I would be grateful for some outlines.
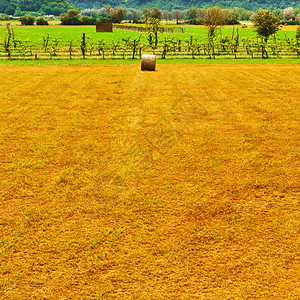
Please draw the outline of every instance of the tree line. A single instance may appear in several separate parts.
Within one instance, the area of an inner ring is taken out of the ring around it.
[[[180,21],[186,21],[191,24],[202,24],[202,16],[206,14],[207,8],[192,7],[186,10],[182,10],[176,9],[169,11],[167,9],[161,10],[156,7],[141,9],[136,9],[120,7],[111,7],[110,5],[106,5],[101,8],[85,9],[79,10],[75,20],[71,20],[67,16],[66,23],[75,23],[72,25],[89,25],[93,23],[92,21],[85,18],[96,19],[110,18],[114,23],[119,23],[124,19],[134,23],[145,21],[148,17],[152,17],[160,19],[164,19],[167,21],[176,19],[177,23]],[[299,24],[300,20],[300,8],[287,7],[283,9],[277,9],[272,11],[275,15],[283,21],[292,22],[289,24]],[[228,20],[228,24],[235,24],[239,21],[249,21],[254,13],[253,11],[250,11],[243,8],[236,7],[232,8],[226,8],[230,17]],[[51,13],[47,8],[45,11],[33,12],[22,11],[22,14],[18,9],[14,12],[19,16],[26,16],[39,17],[46,12],[50,14]],[[1,6],[5,12],[4,2],[10,0],[0,0],[0,19],[9,19],[8,15],[4,13],[1,13]],[[65,16],[67,13],[67,6],[63,5],[59,11],[59,15],[63,14]],[[69,6],[68,10],[73,8]],[[18,1],[13,2],[17,3]]]

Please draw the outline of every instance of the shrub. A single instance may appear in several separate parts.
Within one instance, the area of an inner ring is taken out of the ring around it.
[[[49,25],[48,21],[42,17],[38,17],[40,18],[37,18],[36,23],[36,25]]]
[[[280,24],[283,25],[287,25],[285,24],[290,25],[298,25],[298,21],[294,20],[295,21],[281,21]]]
[[[185,22],[186,24],[197,25],[204,25],[204,21],[202,19],[198,18],[196,19],[192,19]]]
[[[97,19],[97,23],[112,23],[112,19],[108,18],[99,18],[101,19]]]
[[[226,25],[238,25],[241,23],[237,20],[233,19],[229,19],[226,21]]]
[[[26,15],[27,16],[23,16],[19,18],[19,22],[20,21],[22,25],[34,25],[35,21],[35,17],[34,16]]]
[[[73,9],[70,9],[67,14],[61,14],[60,16],[61,24],[64,25],[95,25],[97,20],[96,18],[85,16],[80,16],[78,11]]]
[[[9,15],[5,14],[0,14],[0,20],[5,20],[6,21],[10,19]]]
[[[81,25],[95,25],[97,20],[98,19],[86,16],[83,16],[80,20]]]

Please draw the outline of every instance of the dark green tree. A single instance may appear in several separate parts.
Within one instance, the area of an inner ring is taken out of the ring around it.
[[[187,10],[187,18],[188,20],[192,20],[198,18],[199,16],[199,9],[197,7],[193,7]]]
[[[20,21],[22,25],[34,25],[36,18],[34,16],[26,15],[27,16],[23,16],[19,18],[19,22]]]
[[[66,14],[64,13],[60,15],[61,24],[64,25],[79,25],[80,23],[80,18],[78,10],[72,9],[70,9]]]
[[[42,17],[40,17],[36,19],[36,25],[49,25],[48,21]]]

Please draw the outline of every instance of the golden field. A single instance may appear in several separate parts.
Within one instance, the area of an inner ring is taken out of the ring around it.
[[[300,64],[287,65],[158,65],[156,72],[141,72],[139,65],[115,66],[1,66],[0,139],[0,299],[300,299],[299,238],[299,140]]]

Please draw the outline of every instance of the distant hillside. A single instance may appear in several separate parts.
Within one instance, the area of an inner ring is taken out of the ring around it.
[[[113,7],[124,7],[138,9],[157,7],[162,10],[166,10],[171,11],[175,9],[184,10],[193,7],[200,7],[219,5],[230,7],[239,7],[254,11],[261,8],[264,9],[270,8],[271,10],[282,9],[289,7],[300,7],[300,1],[278,0],[212,0],[213,1],[205,0],[0,0],[0,13],[4,13],[10,15],[20,15],[24,12],[39,12],[40,14],[59,15],[71,8],[75,7],[79,9],[92,8],[97,8],[99,9],[106,5],[109,5]]]
[[[270,8],[272,10],[279,8],[281,9],[289,7],[300,7],[300,3],[299,0],[294,1],[284,0],[232,0],[234,1],[226,0],[217,0],[213,1],[205,0],[109,0],[69,0],[75,7],[82,9],[87,8],[101,8],[105,5],[110,5],[113,7],[121,6],[129,8],[134,8],[139,9],[157,7],[160,9],[165,10],[165,9],[169,10],[177,9],[181,10],[188,9],[195,6],[198,7],[203,7],[213,5],[219,5],[231,7],[238,7],[243,8],[254,11],[261,8],[264,9]]]
[[[73,7],[68,0],[12,0],[0,0],[0,13],[4,13],[10,15],[14,14],[18,15],[18,12],[30,11],[35,12],[40,12],[46,14],[50,14],[59,15],[64,12]]]

